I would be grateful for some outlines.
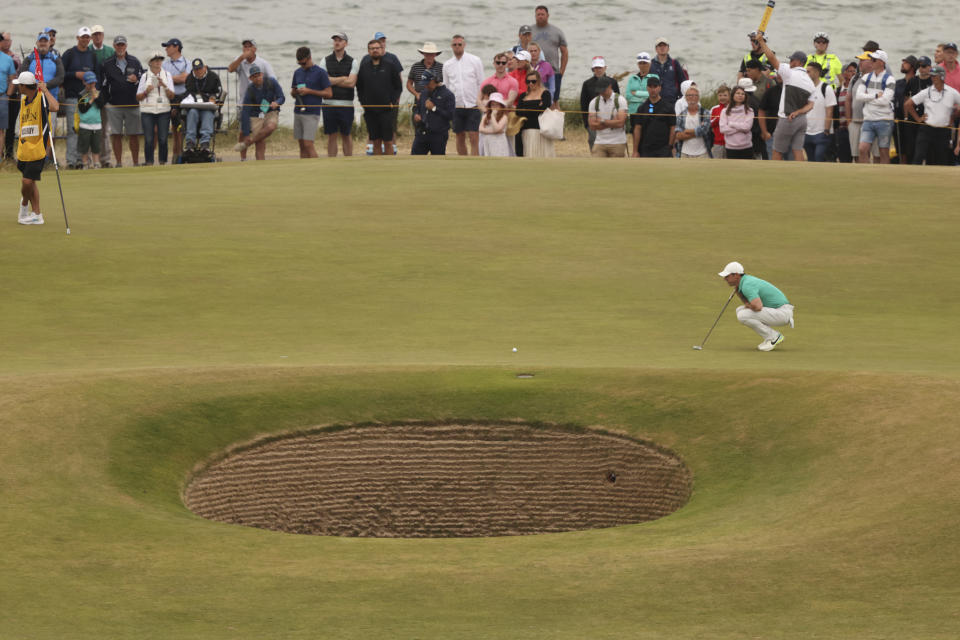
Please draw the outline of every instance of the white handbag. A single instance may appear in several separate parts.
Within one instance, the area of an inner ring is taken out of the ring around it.
[[[545,138],[553,140],[559,140],[563,138],[564,125],[565,117],[563,111],[552,109],[548,109],[539,116],[540,133]]]

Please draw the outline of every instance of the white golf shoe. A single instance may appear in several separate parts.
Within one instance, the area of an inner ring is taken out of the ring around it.
[[[30,225],[44,225],[44,220],[42,214],[30,213],[28,216],[19,218],[18,221],[19,224]]]
[[[784,338],[782,334],[778,334],[778,337],[772,341],[768,340],[765,340],[758,345],[757,349],[761,351],[772,351],[775,347],[783,342]]]

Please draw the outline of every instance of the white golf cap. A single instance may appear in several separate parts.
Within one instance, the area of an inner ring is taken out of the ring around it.
[[[528,51],[522,50],[515,53],[515,59],[530,62],[532,61],[532,56]]]
[[[105,33],[104,27],[101,25],[94,25],[91,29],[91,34],[101,33]]]
[[[607,65],[605,60],[603,57],[597,56],[592,59],[591,68],[606,67]]]
[[[77,33],[77,37],[87,36],[91,36],[93,34],[92,33],[91,29],[85,26],[83,26],[79,28]]]
[[[869,53],[869,57],[875,60],[880,60],[887,64],[888,60],[888,56],[886,52],[882,50],[877,50],[877,51]]]
[[[644,62],[651,63],[651,55],[647,52],[640,52],[637,56],[637,62]]]
[[[733,261],[727,264],[722,271],[717,274],[721,277],[725,277],[732,274],[744,274],[744,269],[742,265],[738,262]]]
[[[37,80],[34,74],[28,71],[25,71],[20,73],[17,79],[13,80],[11,84],[18,85],[37,85]]]

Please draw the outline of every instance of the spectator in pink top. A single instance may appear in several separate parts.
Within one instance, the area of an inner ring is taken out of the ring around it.
[[[494,64],[495,74],[484,80],[482,85],[493,85],[504,100],[505,104],[504,106],[508,108],[514,106],[516,99],[519,94],[519,84],[515,78],[508,74],[508,57],[505,52],[496,54],[494,58]]]
[[[748,96],[744,86],[739,85],[732,90],[730,102],[727,107],[721,112],[719,128],[725,139],[726,157],[730,159],[753,159],[752,130],[754,113],[748,104]]]

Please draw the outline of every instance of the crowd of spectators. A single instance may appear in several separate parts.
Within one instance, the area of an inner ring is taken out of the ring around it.
[[[596,55],[581,86],[579,109],[591,154],[597,157],[652,157],[829,161],[929,164],[955,164],[960,148],[956,133],[960,108],[960,67],[956,43],[941,43],[930,58],[921,51],[901,59],[899,69],[877,42],[867,41],[857,53],[834,54],[826,31],[813,34],[812,49],[777,54],[759,32],[748,33],[743,56],[730,82],[715,89],[716,105],[708,108],[701,101],[714,88],[699,86],[662,36],[653,42],[653,53],[641,52],[636,57],[636,72],[610,77],[604,56]],[[366,44],[366,54],[359,60],[348,53],[349,39],[343,31],[331,35],[331,52],[315,60],[309,47],[299,47],[291,82],[282,82],[271,64],[259,55],[255,38],[242,39],[239,56],[227,65],[227,73],[235,73],[240,96],[238,138],[232,149],[244,161],[251,146],[258,161],[266,157],[266,141],[278,128],[280,111],[293,99],[293,132],[302,158],[318,157],[314,143],[321,128],[327,139],[327,156],[352,155],[356,102],[360,103],[371,155],[396,154],[396,134],[401,111],[414,129],[413,154],[445,154],[451,129],[459,155],[552,157],[556,138],[540,122],[558,108],[569,57],[567,40],[542,4],[534,10],[534,23],[518,28],[516,43],[493,56],[491,74],[461,34],[451,37],[449,56],[433,41],[417,49],[421,58],[406,71],[379,31]],[[61,53],[56,46],[57,29],[43,28],[22,59],[12,50],[10,33],[0,34],[0,89],[9,99],[0,100],[0,149],[11,155],[19,105],[12,80],[23,71],[40,72],[60,107],[49,119],[65,118],[67,169],[124,166],[124,136],[131,166],[214,157],[215,133],[226,96],[219,76],[198,57],[186,60],[182,41],[171,37],[142,61],[127,52],[127,38],[117,34],[107,45],[103,25],[78,28],[74,44]],[[399,106],[405,90],[413,100],[409,111]]]

